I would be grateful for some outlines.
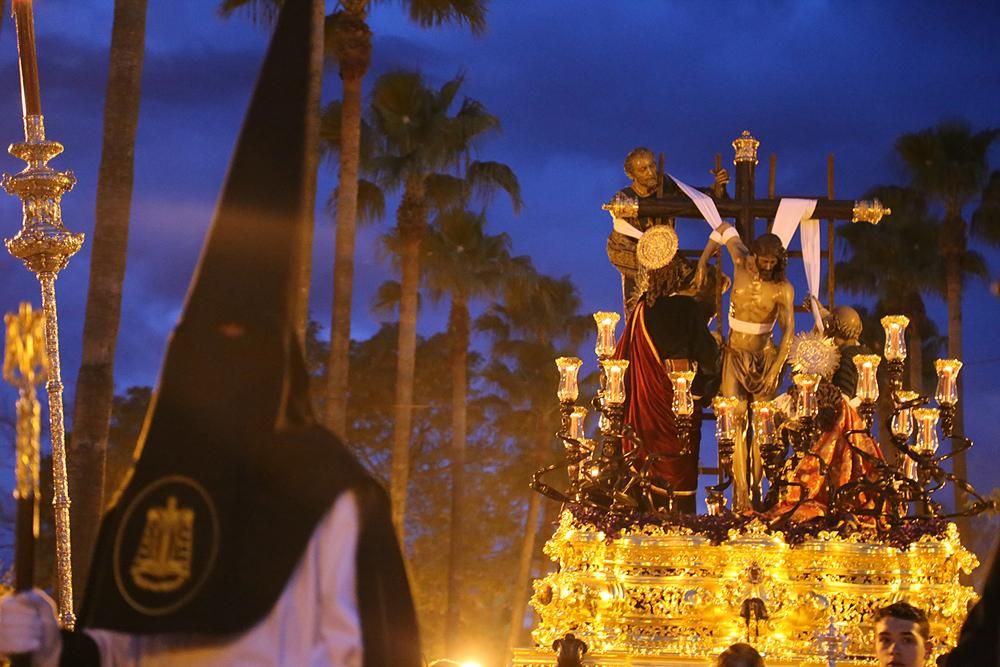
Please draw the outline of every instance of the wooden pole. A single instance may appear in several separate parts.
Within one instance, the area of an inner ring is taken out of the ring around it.
[[[835,244],[836,240],[835,231],[835,224],[833,219],[827,219],[827,258],[828,270],[827,274],[828,278],[828,308],[832,310],[834,306],[835,296]],[[828,189],[827,196],[829,200],[834,200],[834,156],[832,153],[827,156],[827,183]]]
[[[768,199],[774,199],[775,197],[776,162],[776,153],[771,153],[769,161],[769,171],[768,194]]]

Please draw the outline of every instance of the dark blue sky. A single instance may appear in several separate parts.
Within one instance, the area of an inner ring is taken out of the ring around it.
[[[731,140],[747,128],[762,142],[758,194],[764,194],[767,155],[778,154],[778,194],[825,194],[827,153],[836,155],[836,196],[856,199],[872,185],[905,181],[891,150],[896,137],[948,118],[964,118],[976,129],[1000,125],[1000,73],[995,54],[1000,8],[986,3],[870,2],[577,2],[493,0],[487,35],[477,39],[458,29],[421,30],[409,25],[392,2],[373,9],[374,59],[369,80],[390,69],[418,65],[434,85],[464,71],[464,91],[501,118],[504,131],[483,144],[479,157],[510,163],[521,180],[526,210],[516,219],[500,199],[490,209],[490,229],[511,234],[516,254],[530,254],[541,271],[570,276],[579,284],[586,310],[614,309],[620,305],[617,277],[603,253],[609,221],[599,205],[625,182],[620,163],[627,150],[641,144],[666,153],[668,171],[693,184],[707,184],[715,152],[731,163]],[[167,333],[178,313],[267,41],[267,32],[239,15],[223,21],[207,0],[150,2],[129,262],[116,371],[118,388],[155,382]],[[92,231],[112,3],[35,0],[42,96],[49,136],[66,144],[66,153],[52,165],[75,171],[81,183],[64,200],[64,220],[73,231]],[[992,454],[1000,429],[989,415],[1000,406],[1000,351],[990,345],[1000,303],[981,283],[968,286],[965,304],[966,410],[969,434],[978,442],[972,457],[973,482],[984,491],[1000,484],[1000,464]],[[88,245],[59,277],[58,290],[67,406],[71,406],[78,363],[89,256]],[[359,234],[354,336],[367,337],[378,325],[368,309],[375,287],[393,276],[376,246],[384,223]],[[13,142],[21,135],[14,32],[7,18],[0,39],[0,137]],[[317,225],[312,313],[319,322],[329,323],[333,225],[321,210]],[[26,298],[39,302],[35,279],[6,254],[0,255],[0,302],[7,311]],[[21,213],[17,200],[0,198],[4,237],[15,233]],[[444,329],[442,312],[427,310],[421,322],[422,332]],[[321,203],[335,184],[334,168],[326,164],[320,178]],[[1000,253],[987,252],[993,277],[1000,271]],[[325,97],[339,95],[335,73],[327,80]],[[703,229],[695,225],[687,245],[703,244]],[[933,314],[944,329],[944,307],[932,299]],[[1,169],[16,172],[19,163],[7,156]],[[802,292],[799,265],[790,269]],[[991,155],[994,168],[1000,168],[999,149]]]

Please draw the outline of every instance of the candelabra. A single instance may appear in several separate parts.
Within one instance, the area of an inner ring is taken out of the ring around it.
[[[859,414],[864,418],[867,430],[871,431],[873,426],[876,403],[879,396],[879,390],[876,373],[881,360],[878,355],[868,355],[861,354],[853,356],[852,360],[857,370],[858,378],[856,388],[856,396],[860,401],[858,409]]]
[[[46,139],[39,98],[31,2],[15,1],[14,8],[21,77],[25,141],[12,144],[8,151],[27,165],[20,173],[13,175],[4,174],[0,183],[7,192],[22,199],[22,228],[11,238],[4,240],[8,251],[34,273],[40,282],[46,352],[49,362],[47,385],[52,451],[56,545],[57,600],[59,621],[63,628],[72,629],[74,625],[69,512],[70,502],[66,473],[65,440],[55,284],[58,274],[83,244],[84,234],[68,232],[62,221],[61,197],[77,183],[70,171],[54,171],[47,162],[64,151],[61,144]]]
[[[887,315],[880,320],[885,332],[884,357],[886,361],[887,376],[889,387],[894,390],[902,389],[902,380],[907,352],[905,340],[905,332],[910,320],[904,315]]]
[[[721,515],[725,509],[726,500],[723,493],[733,482],[733,457],[735,446],[736,424],[736,417],[735,412],[740,402],[735,396],[718,396],[713,399],[713,408],[716,418],[716,435],[718,450],[719,471],[717,484],[706,488],[706,503],[709,515]]]
[[[958,400],[958,376],[963,364],[958,359],[939,359],[934,363],[938,379],[935,395],[935,399],[940,406],[942,430],[945,436],[949,438],[953,436],[955,411]]]
[[[672,370],[668,372],[668,377],[671,382],[673,395],[671,407],[674,415],[679,440],[681,444],[680,455],[685,456],[692,454],[692,439],[694,403],[691,391],[691,386],[697,371],[691,370]]]

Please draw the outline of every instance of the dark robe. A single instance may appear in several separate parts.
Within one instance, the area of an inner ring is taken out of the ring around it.
[[[639,437],[645,452],[659,456],[651,465],[653,475],[669,483],[676,496],[676,506],[683,511],[694,512],[698,473],[702,407],[699,400],[695,402],[689,454],[681,455],[682,445],[672,408],[673,388],[664,365],[664,359],[690,360],[699,363],[692,392],[706,402],[717,391],[719,384],[718,348],[706,325],[702,310],[691,296],[674,295],[660,298],[650,307],[641,299],[628,321],[615,356],[630,361],[626,374],[625,423],[632,426]]]

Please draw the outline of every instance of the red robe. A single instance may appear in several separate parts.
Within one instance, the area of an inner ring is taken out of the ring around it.
[[[697,488],[701,421],[701,407],[695,402],[690,448],[691,453],[681,456],[682,446],[672,408],[673,390],[662,360],[653,343],[645,324],[646,303],[641,300],[626,323],[625,331],[619,343],[614,357],[630,361],[625,377],[626,388],[625,423],[633,427],[637,436],[641,439],[643,452],[664,456],[652,462],[653,474],[669,483],[674,492],[693,493]],[[626,438],[622,446],[626,452],[631,450],[631,442]]]

